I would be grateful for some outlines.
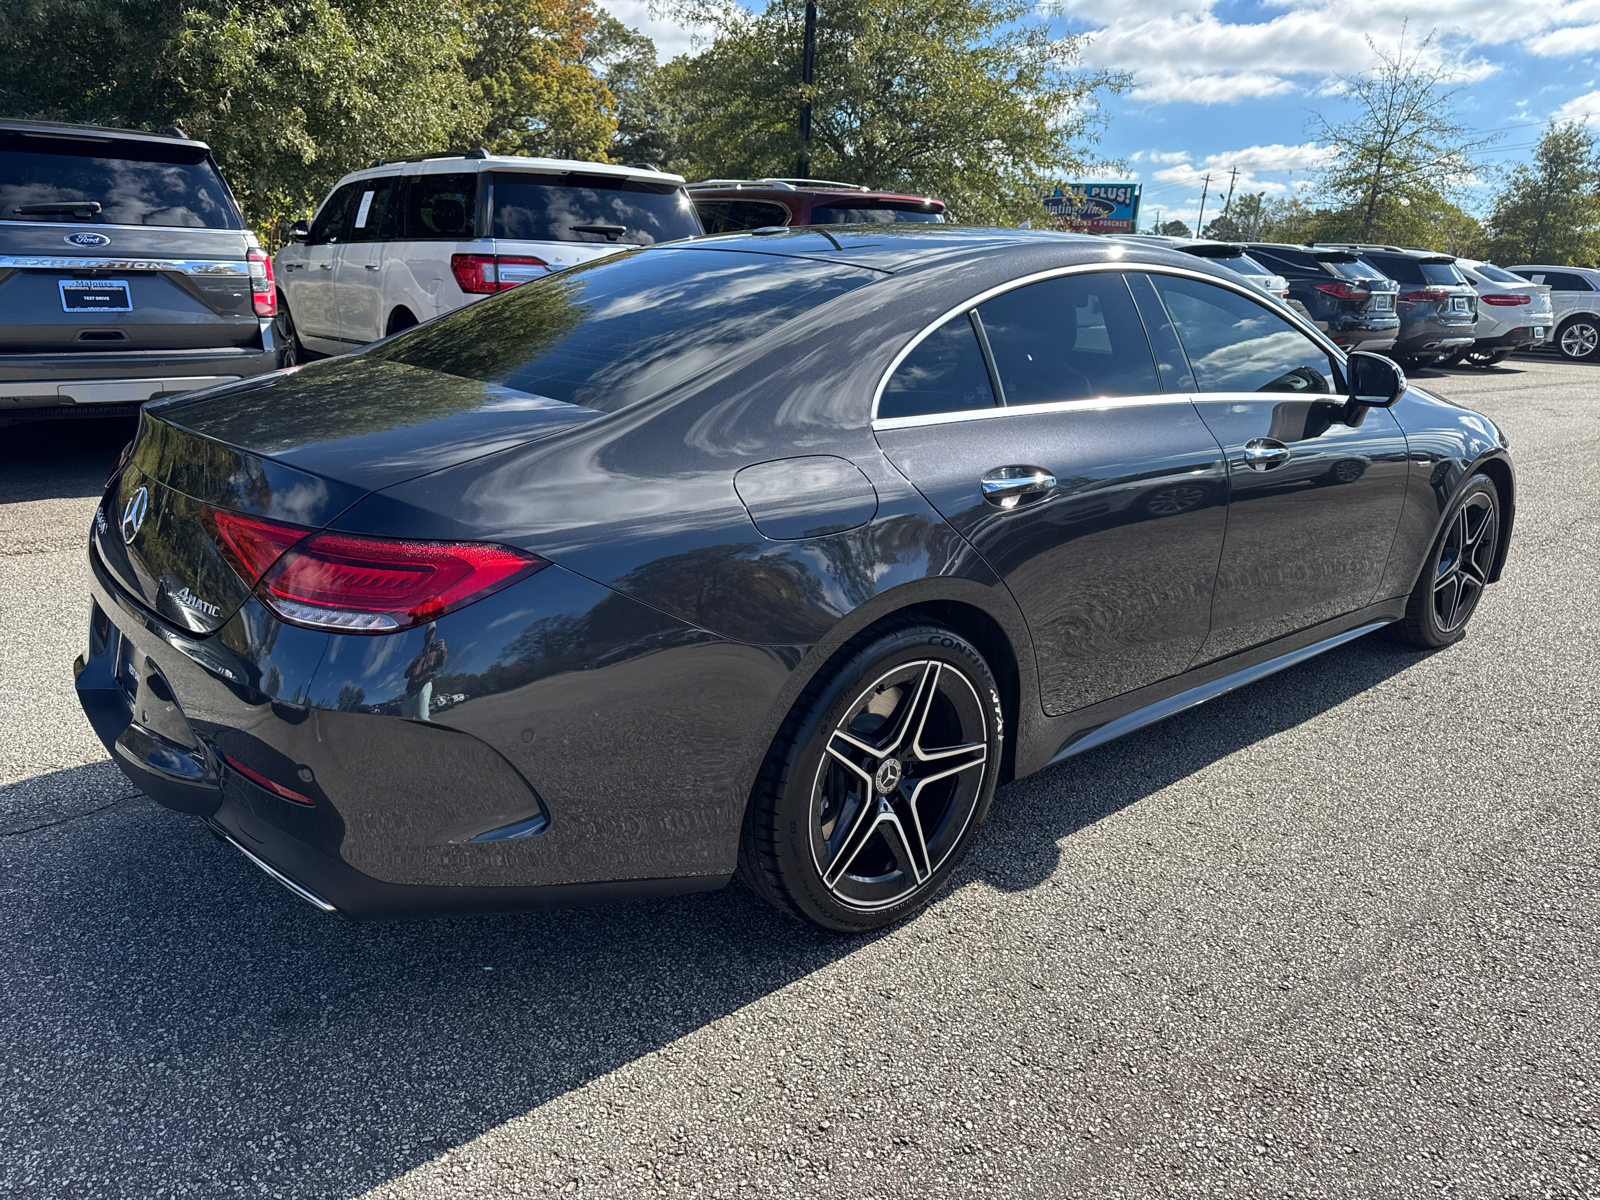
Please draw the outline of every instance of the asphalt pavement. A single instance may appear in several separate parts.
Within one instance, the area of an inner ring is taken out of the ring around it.
[[[874,938],[846,940],[796,926],[740,889],[608,908],[446,922],[359,926],[318,914],[188,820],[139,797],[104,756],[71,695],[70,664],[86,635],[84,534],[107,467],[129,431],[78,425],[0,429],[0,1125],[0,1195],[23,1197],[732,1197],[1449,1197],[1455,1200],[1600,1196],[1600,619],[1600,371],[1542,357],[1483,371],[1415,372],[1416,382],[1492,415],[1513,441],[1522,492],[1506,579],[1486,595],[1463,644],[1427,654],[1372,636],[1001,790],[978,844],[951,886],[921,917]]]

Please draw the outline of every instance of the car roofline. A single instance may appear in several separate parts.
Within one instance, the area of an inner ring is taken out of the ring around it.
[[[531,156],[493,154],[481,148],[476,150],[443,152],[402,158],[381,159],[366,168],[347,173],[340,181],[373,177],[372,172],[389,172],[395,168],[437,166],[434,171],[441,173],[463,163],[472,171],[508,169],[540,174],[595,174],[611,176],[621,179],[668,183],[683,185],[683,177],[674,173],[627,165]]]
[[[0,132],[12,132],[91,142],[118,140],[165,145],[180,145],[210,154],[210,147],[206,142],[191,138],[175,129],[171,132],[155,132],[89,124],[8,118],[0,118]]]

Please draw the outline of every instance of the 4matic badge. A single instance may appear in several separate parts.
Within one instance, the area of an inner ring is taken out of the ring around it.
[[[215,617],[220,615],[220,607],[194,596],[186,586],[171,597],[180,604],[205,616]]]

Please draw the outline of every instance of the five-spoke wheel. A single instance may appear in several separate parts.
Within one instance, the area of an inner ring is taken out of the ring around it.
[[[1459,641],[1493,573],[1500,543],[1501,500],[1497,487],[1486,475],[1475,475],[1464,485],[1446,519],[1430,557],[1410,597],[1405,618],[1391,628],[1398,637],[1415,645],[1437,647]]]
[[[778,906],[827,929],[864,931],[898,920],[928,901],[953,871],[980,824],[993,792],[1001,750],[1003,721],[998,689],[987,664],[974,645],[947,628],[903,617],[887,628],[858,638],[840,652],[837,664],[801,698],[775,743],[747,815],[740,865],[741,879]]]

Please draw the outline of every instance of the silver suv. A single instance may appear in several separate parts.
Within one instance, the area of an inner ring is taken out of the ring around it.
[[[680,176],[647,168],[574,161],[493,155],[481,150],[380,162],[339,181],[308,226],[302,223],[276,258],[280,302],[279,333],[288,353],[298,359],[301,348],[336,355],[549,272],[636,247],[702,234],[702,226]]]
[[[1515,265],[1507,270],[1535,284],[1546,285],[1549,289],[1555,332],[1553,340],[1558,352],[1564,357],[1574,361],[1593,361],[1600,357],[1600,270],[1577,267],[1540,265]]]
[[[0,122],[0,425],[46,418],[111,416],[134,412],[144,401],[267,372],[281,365],[273,328],[275,297],[270,261],[250,231],[206,144],[183,137],[62,123],[4,120]]]

